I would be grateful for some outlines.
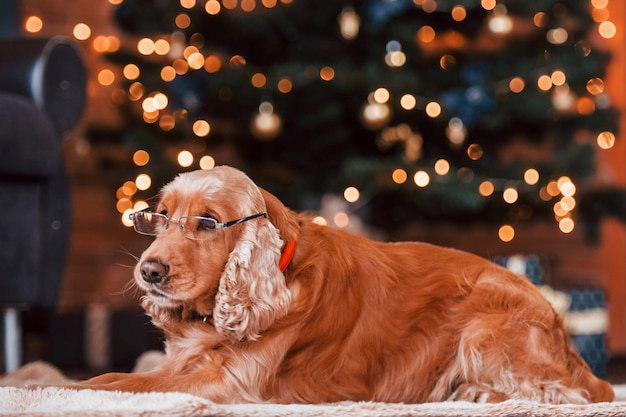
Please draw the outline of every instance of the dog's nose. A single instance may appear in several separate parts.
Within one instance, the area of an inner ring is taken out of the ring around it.
[[[146,282],[152,284],[157,284],[162,281],[169,271],[169,266],[163,263],[159,260],[145,260],[141,265],[140,271],[142,279]]]

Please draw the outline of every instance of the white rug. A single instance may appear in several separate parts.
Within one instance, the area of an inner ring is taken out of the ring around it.
[[[626,385],[615,386],[616,402],[587,405],[546,405],[528,401],[512,400],[496,404],[478,404],[462,402],[450,402],[419,404],[399,404],[364,402],[346,402],[316,405],[288,405],[262,404],[220,405],[192,395],[177,393],[148,393],[138,394],[118,392],[67,389],[52,387],[30,389],[19,387],[29,383],[60,384],[67,380],[64,375],[50,365],[35,361],[0,379],[0,416],[39,416],[43,417],[62,416],[126,416],[130,417],[151,416],[250,416],[254,417],[279,416],[300,416],[304,417],[323,416],[446,416],[517,416],[556,416],[575,417],[626,416]]]

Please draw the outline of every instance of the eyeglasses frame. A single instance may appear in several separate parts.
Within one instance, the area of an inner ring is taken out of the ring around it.
[[[220,223],[214,218],[199,216],[182,216],[178,218],[171,218],[164,214],[153,212],[148,209],[137,211],[129,214],[129,218],[132,222],[135,231],[140,234],[148,236],[157,236],[161,233],[147,233],[137,230],[134,218],[137,213],[150,214],[165,219],[163,230],[167,229],[171,220],[178,223],[180,229],[184,232],[185,228],[184,222],[180,220],[187,219],[209,220],[215,222],[215,228],[214,230],[226,228],[251,220],[261,217],[268,217],[266,212],[261,212],[238,219],[222,223]],[[198,240],[196,239],[189,238],[193,240]]]

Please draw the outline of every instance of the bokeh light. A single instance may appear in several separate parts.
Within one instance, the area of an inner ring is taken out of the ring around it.
[[[78,40],[84,40],[88,39],[91,35],[91,29],[87,24],[83,23],[79,23],[74,26],[74,27],[72,32],[74,37]]]
[[[352,187],[347,187],[344,191],[344,196],[345,200],[351,203],[353,203],[359,200],[360,196],[360,194],[359,190],[355,187],[350,186]]]
[[[403,169],[397,168],[399,169],[395,169],[392,173],[392,180],[397,184],[402,184],[406,182],[408,178],[407,172]]]
[[[515,235],[515,230],[511,225],[505,224],[500,227],[498,231],[498,236],[502,242],[509,242],[513,240]]]
[[[37,16],[29,16],[26,20],[24,24],[24,28],[27,32],[32,33],[36,33],[41,31],[43,27],[43,22],[41,18]]]

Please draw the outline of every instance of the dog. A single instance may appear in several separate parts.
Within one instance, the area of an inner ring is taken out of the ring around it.
[[[182,173],[162,188],[155,210],[132,213],[135,230],[155,237],[134,268],[134,282],[143,291],[142,305],[152,322],[165,333],[165,359],[156,369],[141,373],[108,373],[80,383],[74,387],[138,392],[155,391],[179,391],[201,396],[218,403],[326,403],[346,400],[415,403],[455,400],[475,402],[499,402],[510,399],[525,399],[548,403],[582,403],[612,401],[612,385],[595,377],[580,356],[570,347],[562,319],[529,280],[474,254],[418,242],[380,243],[317,223],[312,216],[287,209],[275,196],[257,186],[246,174],[230,166]]]

